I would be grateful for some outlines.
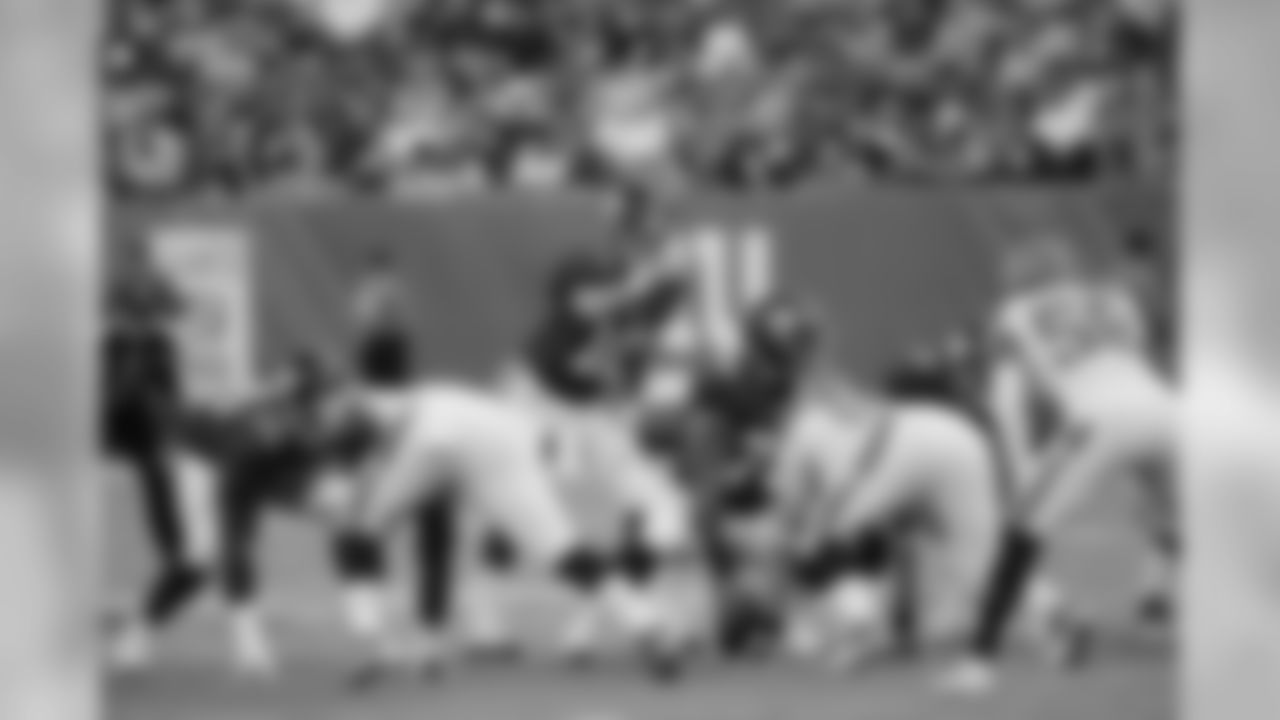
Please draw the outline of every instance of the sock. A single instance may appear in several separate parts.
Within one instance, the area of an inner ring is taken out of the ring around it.
[[[1039,539],[1025,531],[1015,529],[1008,532],[999,554],[979,609],[979,614],[970,649],[975,655],[984,658],[994,658],[1002,649],[1010,623],[1017,614],[1027,588],[1035,573],[1042,554],[1042,547]]]
[[[458,573],[455,543],[459,530],[458,525],[457,508],[452,498],[444,497],[433,501],[421,510],[415,523],[414,542],[415,565],[417,569],[416,617],[423,626],[443,629],[451,622],[454,606],[454,594]]]
[[[248,669],[269,669],[274,663],[274,655],[263,618],[256,605],[248,603],[234,603],[229,610],[229,622],[236,661]]]
[[[184,564],[172,566],[162,571],[153,584],[144,604],[142,621],[152,627],[160,627],[168,624],[194,601],[202,589],[206,578],[201,570]]]
[[[147,623],[132,619],[121,626],[115,635],[111,649],[111,661],[127,668],[135,668],[150,663],[154,650],[153,628]]]
[[[607,623],[607,611],[603,597],[603,588],[608,580],[609,570],[607,564],[600,555],[584,548],[578,548],[565,555],[555,568],[555,575],[567,586],[572,607],[558,650],[567,656],[583,656],[594,652],[599,646],[600,639]]]
[[[1048,627],[1055,623],[1063,617],[1065,611],[1062,596],[1057,586],[1043,577],[1036,577],[1027,581],[1027,588],[1025,592],[1024,608],[1025,616],[1033,623],[1043,627]]]
[[[922,631],[921,578],[915,551],[911,544],[893,539],[887,549],[889,556],[886,571],[891,579],[893,590],[888,611],[889,627],[894,644],[899,651],[908,656],[914,655],[920,650]]]

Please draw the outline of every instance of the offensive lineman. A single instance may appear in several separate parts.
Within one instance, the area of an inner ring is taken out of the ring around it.
[[[1124,287],[1086,274],[1066,240],[1046,237],[1011,250],[1004,258],[1005,301],[997,310],[994,329],[1001,354],[992,372],[992,409],[1005,465],[1013,484],[1014,517],[974,629],[969,656],[950,679],[961,690],[982,690],[994,680],[992,664],[1002,645],[1006,630],[1036,574],[1045,543],[1061,529],[1064,521],[1099,485],[1147,471],[1167,475],[1175,443],[1175,406],[1172,391],[1149,357],[1142,314]],[[1048,404],[1058,427],[1043,451],[1036,452],[1029,436],[1030,420],[1024,413],[1036,403]]]
[[[651,212],[642,198],[630,198],[619,223],[621,235],[610,248],[571,255],[552,278],[549,302],[529,348],[525,368],[509,378],[508,389],[539,418],[549,436],[552,463],[562,491],[594,547],[608,555],[611,580],[629,585],[632,594],[649,596],[649,602],[659,606],[665,572],[690,554],[692,539],[688,504],[673,474],[673,469],[644,443],[642,434],[656,406],[664,404],[653,392],[655,337],[684,307],[689,285],[652,235]],[[571,657],[591,653],[608,623],[606,608],[585,611],[567,633],[562,650]]]
[[[790,417],[771,477],[790,525],[791,551],[828,614],[851,626],[885,627],[890,601],[913,602],[912,598],[892,597],[890,593],[905,591],[900,578],[870,575],[858,565],[856,548],[876,533],[895,532],[890,541],[911,540],[925,571],[923,635],[932,640],[954,637],[965,624],[980,596],[1000,539],[1002,508],[994,451],[981,427],[963,411],[940,402],[878,396],[838,381],[815,384]]]
[[[656,651],[651,659],[660,659],[664,637],[653,607],[624,586],[608,584],[603,561],[584,541],[563,500],[554,466],[548,460],[546,430],[538,417],[504,392],[458,382],[427,382],[415,388],[397,417],[382,416],[383,430],[392,439],[387,451],[370,470],[363,506],[357,521],[359,532],[381,536],[395,529],[400,520],[440,492],[455,492],[466,511],[475,515],[483,526],[509,539],[521,564],[564,583],[589,605],[602,593],[608,593],[608,603],[635,638],[646,642],[642,649]]]

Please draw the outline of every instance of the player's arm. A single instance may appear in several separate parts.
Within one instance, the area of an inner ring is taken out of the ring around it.
[[[571,303],[573,311],[583,317],[595,319],[604,319],[616,313],[620,307],[624,305],[625,297],[616,287],[603,283],[576,288],[571,297]]]
[[[1114,321],[1119,342],[1138,350],[1145,356],[1155,360],[1158,353],[1154,330],[1156,322],[1157,309],[1133,288],[1117,288],[1115,300],[1116,310]]]
[[[657,312],[665,307],[669,307],[674,298],[673,291],[678,289],[681,267],[670,259],[670,253],[659,251],[633,261],[616,283],[611,286],[607,303],[608,310],[621,313],[629,311],[642,314]]]
[[[997,329],[992,338],[994,346],[985,390],[987,411],[995,431],[997,455],[1000,460],[1007,490],[1012,490],[1020,485],[1030,473],[1034,456],[1032,403],[1033,397],[1027,360],[1008,334]]]

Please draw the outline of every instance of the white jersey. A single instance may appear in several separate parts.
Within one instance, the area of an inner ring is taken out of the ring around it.
[[[1103,386],[1113,384],[1123,376],[1147,376],[1155,374],[1148,356],[1145,321],[1134,297],[1120,284],[1080,282],[1053,285],[1010,299],[1000,310],[996,320],[997,337],[1019,362],[1038,393],[1059,405],[1070,404],[1086,396],[1101,392]]]
[[[774,236],[762,228],[706,225],[689,229],[674,238],[664,249],[664,261],[678,270],[684,277],[688,294],[682,311],[674,315],[663,332],[661,343],[672,355],[719,361],[733,358],[743,350],[742,324],[746,315],[772,294],[777,270]]]
[[[798,407],[789,419],[776,454],[770,479],[784,523],[791,531],[812,535],[824,535],[829,511],[854,493],[866,467],[874,462],[888,425],[890,408],[873,399],[852,394],[844,396],[833,394],[813,395]]]
[[[501,393],[458,382],[430,382],[409,391],[395,418],[388,421],[389,449],[371,484],[366,521],[372,529],[383,530],[424,498],[447,489],[459,492],[482,526],[499,529],[516,543],[524,555],[535,561],[553,561],[576,542],[574,528],[557,494],[547,455],[543,425],[528,407]]]
[[[539,452],[540,426],[527,409],[501,394],[465,384],[432,382],[410,392],[398,432],[406,434],[406,439],[424,448],[430,448],[450,469],[464,476],[490,476],[505,463],[526,461],[525,454]]]

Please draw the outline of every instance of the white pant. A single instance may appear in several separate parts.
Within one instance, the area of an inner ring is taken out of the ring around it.
[[[957,411],[933,404],[913,403],[890,410],[882,439],[867,449],[870,454],[837,516],[834,532],[857,535],[905,511],[920,511],[929,520],[928,530],[916,544],[923,566],[928,625],[936,632],[949,633],[962,629],[980,596],[998,547],[1002,529],[1002,502],[994,450],[979,425]]]
[[[1045,533],[1060,528],[1101,483],[1114,480],[1156,476],[1169,480],[1177,433],[1177,409],[1173,392],[1155,375],[1117,364],[1075,385],[1067,404],[1067,425],[1044,452],[1030,489],[1030,496],[1022,505],[1027,521],[1035,528]]]
[[[691,508],[674,476],[662,461],[644,448],[628,423],[608,411],[560,407],[549,414],[556,453],[556,465],[564,491],[577,502],[579,511],[594,515],[588,521],[599,533],[612,534],[628,522],[637,523],[640,539],[655,550],[673,552],[685,548],[690,541]]]

